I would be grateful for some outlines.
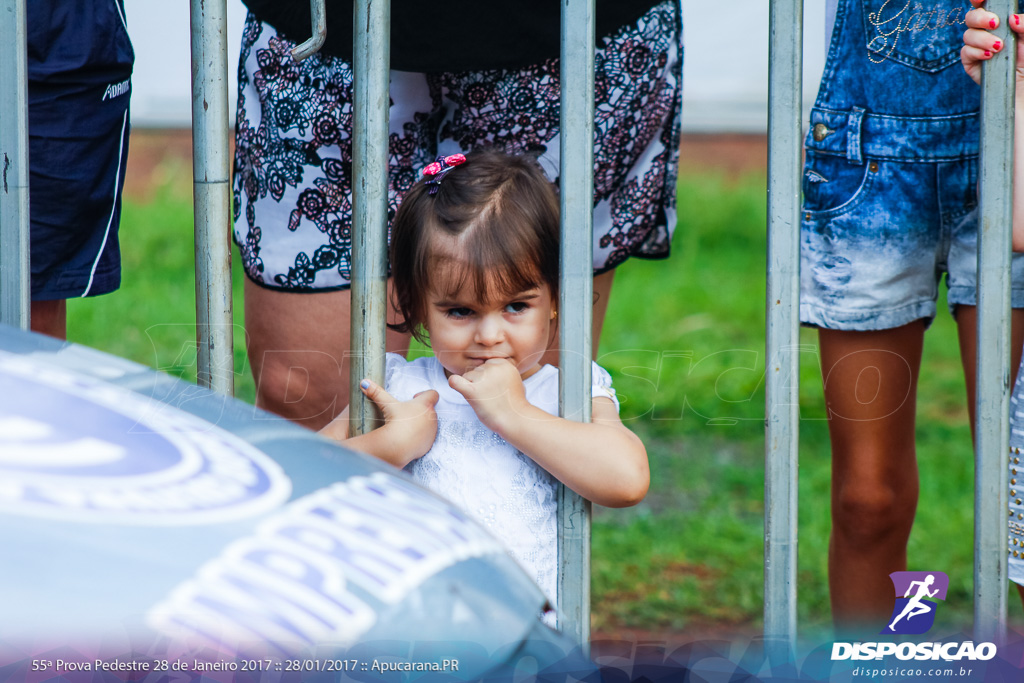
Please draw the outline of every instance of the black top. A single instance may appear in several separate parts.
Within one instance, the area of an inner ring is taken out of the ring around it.
[[[391,69],[417,72],[477,70],[521,67],[559,56],[561,3],[556,0],[391,0]],[[312,35],[308,0],[243,0],[251,12],[294,42],[301,43]],[[353,36],[353,0],[326,0],[327,37],[321,52],[351,60]],[[633,22],[649,9],[664,0],[596,0],[596,36],[600,39]]]

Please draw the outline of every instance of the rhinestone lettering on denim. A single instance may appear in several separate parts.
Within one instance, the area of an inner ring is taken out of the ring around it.
[[[942,9],[929,9],[921,3],[908,0],[901,10],[895,11],[897,5],[890,0],[886,0],[878,10],[868,15],[868,23],[877,34],[868,41],[869,60],[877,64],[886,61],[895,49],[902,34],[912,32],[938,31],[945,28],[965,23],[966,8]]]

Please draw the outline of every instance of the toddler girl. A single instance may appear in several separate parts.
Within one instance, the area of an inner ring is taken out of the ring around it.
[[[557,568],[556,485],[559,481],[590,501],[613,508],[634,505],[645,496],[650,479],[644,444],[621,423],[609,374],[594,364],[592,423],[573,422],[558,417],[558,369],[539,363],[556,330],[559,256],[559,211],[553,187],[532,159],[486,151],[448,157],[426,167],[424,179],[412,188],[394,218],[391,258],[396,303],[405,320],[399,327],[431,346],[435,356],[408,361],[394,353],[387,356],[385,388],[363,379],[362,390],[382,411],[386,424],[370,433],[347,439],[347,410],[322,432],[405,470],[421,483],[467,511],[505,543],[511,555],[522,564],[556,605]]]

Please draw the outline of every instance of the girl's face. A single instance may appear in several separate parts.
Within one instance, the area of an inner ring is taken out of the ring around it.
[[[470,282],[452,292],[438,292],[433,289],[428,293],[426,326],[433,351],[448,375],[460,375],[492,358],[504,358],[515,364],[523,380],[540,369],[540,361],[551,339],[555,307],[550,287],[546,284],[513,294],[492,295],[488,301],[479,300]]]

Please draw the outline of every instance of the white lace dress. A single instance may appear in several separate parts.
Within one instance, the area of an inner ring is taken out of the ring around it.
[[[482,424],[467,401],[449,386],[442,365],[433,357],[407,361],[397,354],[388,354],[385,383],[387,391],[399,400],[408,400],[416,394],[429,389],[437,390],[441,398],[437,404],[438,434],[431,450],[405,468],[417,481],[470,514],[506,545],[508,551],[536,581],[553,605],[557,605],[557,573],[556,480],[549,473]],[[524,382],[527,401],[551,414],[558,415],[558,369],[547,364]],[[592,372],[592,395],[609,397],[618,404],[609,373],[595,363]]]

